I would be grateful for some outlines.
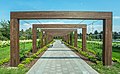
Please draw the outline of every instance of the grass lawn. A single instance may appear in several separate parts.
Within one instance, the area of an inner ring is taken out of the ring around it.
[[[94,50],[96,53],[100,52],[98,53],[102,54],[102,46],[95,44],[91,43],[87,43],[87,49],[90,50]],[[112,57],[119,59],[120,59],[120,49],[118,48],[112,48]],[[81,49],[82,45],[82,44],[79,40],[78,43],[78,47],[80,47]]]
[[[103,66],[102,63],[96,64],[91,64],[90,62],[89,66],[90,65],[97,71],[101,74],[120,74],[120,63],[115,62],[115,63],[112,64],[114,65],[107,67],[109,66]],[[91,43],[87,43],[87,48],[88,50],[92,50],[96,52],[97,54],[99,52],[102,56],[102,46],[95,44]],[[112,51],[112,57],[119,59],[120,59],[120,49],[116,48],[113,48]],[[82,44],[79,40],[78,42],[78,47],[80,47],[81,49]]]
[[[0,60],[7,58],[10,58],[10,46],[5,46],[7,47],[0,48]],[[25,44],[25,50],[24,47],[24,43],[20,43],[20,53],[24,51],[30,50],[32,47],[32,42],[28,42],[26,43]]]
[[[24,74],[29,70],[27,68],[19,69],[20,68],[14,69],[9,69],[2,67],[0,67],[0,74]]]
[[[28,70],[27,68],[22,68],[22,69],[17,68],[17,69],[9,69],[9,68],[2,67],[2,66],[0,67],[0,74],[25,74]],[[0,53],[0,60],[6,59],[5,58],[10,58],[10,46],[6,46],[6,47],[0,48],[0,51],[1,53]],[[31,50],[32,47],[32,42],[26,42],[25,45],[24,45],[24,43],[20,43],[20,57],[22,54],[25,53],[25,51]],[[24,46],[25,46],[25,47]]]

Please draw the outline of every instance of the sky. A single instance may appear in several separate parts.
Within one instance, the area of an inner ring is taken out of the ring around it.
[[[115,31],[120,32],[120,7],[119,9],[120,5],[120,0],[13,0],[15,1],[11,0],[0,0],[0,20],[10,20],[10,12],[15,11],[100,11],[113,12],[113,31]],[[23,20],[25,21],[20,21],[20,29],[26,29],[32,26],[31,25],[31,24],[36,23],[54,23],[52,24],[57,23],[79,23],[83,20],[73,20],[75,21],[71,20]],[[89,32],[93,30],[92,29],[100,31],[102,30],[102,21],[100,21],[94,20],[98,22],[94,23],[94,24],[93,28],[91,25],[89,26],[88,27]],[[93,22],[94,21],[92,20],[87,20],[89,21],[84,21],[81,23],[89,24]],[[30,23],[25,23],[28,22]]]

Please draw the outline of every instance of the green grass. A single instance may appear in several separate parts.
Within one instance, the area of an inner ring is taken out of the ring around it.
[[[9,58],[10,54],[10,46],[5,47],[1,48],[0,49],[0,60],[1,60],[5,58]]]
[[[27,68],[19,69],[20,68],[14,69],[10,69],[2,67],[0,67],[0,74],[24,74],[29,70]]]
[[[7,47],[0,48],[0,60],[4,59],[5,58],[10,58],[10,46],[5,46]],[[25,45],[25,50],[24,47],[24,43],[20,43],[20,53],[23,52],[24,52],[31,49],[32,47],[32,42],[27,42]]]
[[[19,69],[20,68],[15,69],[11,69],[5,68],[1,66],[0,69],[0,74],[24,74],[29,70],[27,68]],[[6,58],[10,58],[10,46],[5,46],[7,47],[0,48],[0,53],[1,51],[0,56],[0,60],[2,60]],[[26,51],[31,50],[32,46],[32,42],[27,42],[26,41],[25,46],[24,48],[24,43],[20,43],[20,57],[22,53],[23,55],[25,52]]]
[[[98,52],[102,54],[102,46],[100,45],[95,44],[91,43],[87,43],[87,48],[88,50],[92,50],[96,52],[97,54]],[[120,49],[118,48],[112,48],[112,57],[115,58],[120,59]],[[81,49],[82,44],[79,40],[78,42],[78,47],[80,47]]]
[[[91,64],[90,62],[89,66],[90,65],[97,71],[101,74],[120,74],[120,63],[115,62],[112,66],[108,67],[109,66],[103,66],[102,63],[96,64]],[[100,52],[98,53],[102,54],[102,46],[97,44],[91,43],[87,43],[87,48],[88,50],[92,50],[97,53]],[[118,59],[120,59],[120,49],[118,48],[112,48],[112,57]],[[82,44],[79,40],[78,43],[78,47],[81,48]]]
[[[120,74],[120,63],[115,63],[111,66],[107,67],[109,66],[103,66],[101,62],[100,64],[95,65],[97,64],[88,64],[90,65],[97,71],[101,74]]]
[[[29,69],[25,67],[23,68],[21,68],[17,67],[13,69],[12,67],[11,69],[7,67],[0,66],[0,74],[26,74],[26,73]],[[10,46],[5,46],[7,47],[0,48],[0,52],[1,52],[0,56],[0,60],[4,59],[5,58],[9,58],[10,54]],[[23,55],[26,51],[31,50],[32,46],[32,42],[26,42],[28,43],[23,44],[25,43],[20,43],[20,57],[22,53]],[[40,53],[44,51],[42,50],[46,50],[44,49],[46,48],[50,45],[47,45],[47,46],[39,50],[36,54],[38,55]],[[27,59],[28,61],[30,60],[28,59]],[[25,46],[25,47],[24,48],[24,46]],[[23,61],[24,61],[24,60],[23,59]]]

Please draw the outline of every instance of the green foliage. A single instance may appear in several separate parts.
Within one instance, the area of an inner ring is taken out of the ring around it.
[[[102,53],[98,52],[97,52],[96,56],[97,60],[101,61],[102,59]]]
[[[26,74],[26,73],[28,70],[28,68],[21,68],[23,69],[19,68],[10,68],[0,67],[0,74]]]
[[[36,58],[37,56],[38,55],[34,54],[30,57],[32,58]]]
[[[0,60],[0,65],[4,64],[5,63],[9,62],[9,58],[5,58],[5,59]]]
[[[115,63],[116,62],[120,63],[120,60],[116,58],[113,57],[112,59]]]
[[[19,63],[18,68],[22,69],[26,67],[25,66],[24,64],[20,64]]]
[[[2,48],[8,46],[10,46],[10,41],[0,41],[0,47]]]
[[[28,64],[34,59],[32,58],[26,58],[23,62],[22,60],[22,64]]]
[[[0,23],[1,28],[0,29],[0,40],[9,40],[10,38],[10,21],[8,21],[2,20]]]

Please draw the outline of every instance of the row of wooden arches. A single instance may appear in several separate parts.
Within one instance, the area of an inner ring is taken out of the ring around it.
[[[103,47],[102,52],[103,56],[102,57],[103,65],[112,65],[112,12],[101,12],[85,11],[80,12],[82,11],[28,11],[26,12],[11,12],[10,15],[10,65],[12,66],[16,66],[20,63],[19,54],[19,20],[23,20],[30,19],[28,20],[44,19],[68,19],[75,20],[73,19],[80,20],[103,20]]]

